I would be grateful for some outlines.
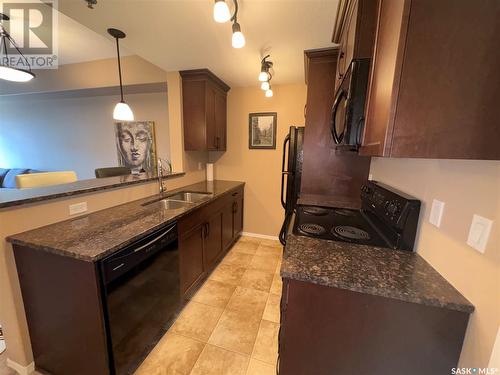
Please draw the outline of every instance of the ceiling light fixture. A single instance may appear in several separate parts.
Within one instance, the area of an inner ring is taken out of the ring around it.
[[[271,55],[266,55],[261,61],[261,70],[258,77],[259,81],[264,82],[269,81],[271,78],[270,70],[273,66],[273,62],[267,60],[270,56]]]
[[[119,45],[119,39],[122,39],[126,37],[126,34],[122,31],[114,28],[110,28],[106,31],[116,40],[117,51],[118,67],[120,86],[121,101],[115,106],[113,114],[113,118],[116,120],[125,121],[134,121],[134,116],[132,110],[124,100],[123,91],[122,77],[121,68],[120,54]]]
[[[215,2],[213,12],[213,16],[215,21],[219,23],[224,23],[230,20],[232,18],[231,17],[228,5],[226,4],[225,0],[215,0]]]
[[[0,54],[3,55],[0,60],[0,79],[15,82],[27,82],[35,78],[35,74],[31,72],[31,67],[26,57],[22,53],[15,42],[3,26],[3,21],[8,21],[11,19],[6,15],[0,12]],[[9,42],[17,51],[24,61],[28,69],[28,70],[18,68],[10,65],[10,60],[8,54],[8,44]]]
[[[258,78],[261,83],[261,89],[265,91],[265,96],[269,98],[273,96],[273,89],[272,91],[270,82],[273,77],[270,71],[273,66],[273,62],[267,60],[270,56],[271,55],[266,55],[261,61],[261,70]]]
[[[91,9],[94,9],[94,5],[98,4],[97,3],[97,0],[83,0],[87,2],[87,7]]]
[[[219,23],[224,23],[228,21],[233,21],[232,30],[232,47],[238,49],[244,47],[246,43],[245,37],[241,31],[241,25],[237,21],[238,9],[239,9],[237,0],[232,0],[234,4],[234,14],[231,16],[229,8],[225,0],[215,0],[213,11],[213,16],[215,21]]]

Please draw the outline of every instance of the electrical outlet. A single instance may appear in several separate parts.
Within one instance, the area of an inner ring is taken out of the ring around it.
[[[486,247],[492,227],[493,221],[490,220],[479,215],[474,214],[470,228],[468,237],[467,244],[482,253],[485,253]]]
[[[429,222],[439,228],[440,227],[443,215],[445,204],[444,202],[434,199],[433,200],[431,210],[429,218]]]
[[[88,202],[80,202],[82,203],[77,203],[69,206],[69,214],[72,215],[80,214],[85,212],[88,210],[87,203]]]

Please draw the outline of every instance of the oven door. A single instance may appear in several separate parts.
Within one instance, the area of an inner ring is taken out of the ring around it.
[[[331,111],[331,133],[335,144],[340,145],[346,144],[346,137],[349,132],[349,120],[350,116],[348,114],[349,109],[351,92],[350,91],[350,87],[352,75],[352,63],[351,65],[346,73],[342,82],[337,92]]]

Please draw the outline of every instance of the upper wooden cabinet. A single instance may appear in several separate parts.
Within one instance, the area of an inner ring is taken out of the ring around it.
[[[360,154],[376,156],[481,159],[500,159],[500,148],[497,143],[500,138],[500,55],[498,25],[500,17],[500,2],[496,0],[473,1],[467,0],[403,0],[380,0],[375,45],[367,103],[364,138]]]
[[[188,151],[226,151],[227,106],[227,93],[230,87],[206,68],[194,70],[181,71],[183,96],[184,149]]]
[[[339,2],[338,13],[334,29],[332,42],[340,44],[335,77],[335,91],[337,91],[352,60],[356,58],[369,58],[372,56],[376,26],[378,0],[344,0]]]

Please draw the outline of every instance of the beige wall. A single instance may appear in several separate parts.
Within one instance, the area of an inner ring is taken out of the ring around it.
[[[86,89],[92,89],[110,87],[114,87],[119,85],[118,77],[117,62],[116,58],[111,58],[80,63],[61,65],[58,69],[50,70],[37,70],[37,78],[25,84],[21,85],[4,81],[0,87],[0,95],[8,94],[52,92]],[[138,56],[126,56],[121,58],[124,85],[145,84],[161,82],[165,80],[165,71]]]
[[[0,110],[2,114],[2,125],[0,129],[0,168],[29,168],[47,171],[58,170],[72,170],[76,172],[79,180],[95,178],[94,172],[95,168],[118,166],[118,159],[116,146],[114,121],[112,115],[114,107],[119,99],[118,95],[108,96],[74,97],[66,98],[48,98],[42,95],[18,95],[0,99]],[[132,107],[136,121],[154,121],[155,127],[157,156],[170,160],[167,96],[165,83],[165,92],[135,94],[126,96],[127,103]]]
[[[372,178],[398,188],[419,198],[423,203],[417,246],[417,252],[430,263],[467,298],[475,305],[476,309],[470,320],[460,362],[462,367],[484,367],[488,366],[500,322],[500,162],[494,161],[428,160],[410,159],[391,159],[373,158],[371,168]],[[483,255],[466,244],[469,229],[473,214],[478,214],[495,221],[487,248]],[[445,210],[440,229],[428,223],[430,208],[434,198],[445,202]]]
[[[4,239],[9,235],[68,219],[68,206],[73,203],[87,201],[89,212],[93,212],[152,195],[157,193],[157,183],[149,183],[125,188],[84,195],[67,199],[60,199],[16,208],[0,210],[0,323],[3,327],[7,346],[7,357],[22,366],[28,366],[33,360],[25,316],[13,254],[12,248]],[[169,90],[168,95],[168,104],[170,140],[158,140],[170,142],[170,148],[174,171],[186,171],[186,176],[166,180],[166,189],[172,189],[204,180],[205,176],[205,169],[197,170],[200,162],[203,168],[208,159],[207,153],[201,152],[184,152],[182,144],[182,129],[180,77],[177,72],[166,73]]]
[[[283,219],[283,210],[280,203],[280,189],[281,167],[283,148],[283,141],[291,125],[304,126],[304,107],[306,100],[306,85],[291,85],[273,86],[274,96],[266,99],[263,92],[259,87],[231,89],[228,96],[228,120],[227,149],[225,153],[214,152],[210,153],[210,160],[215,163],[214,171],[216,179],[245,181],[244,231],[254,233],[273,236],[278,235]],[[249,116],[253,112],[277,112],[277,141],[275,150],[249,150],[248,145],[249,132],[248,128]]]

